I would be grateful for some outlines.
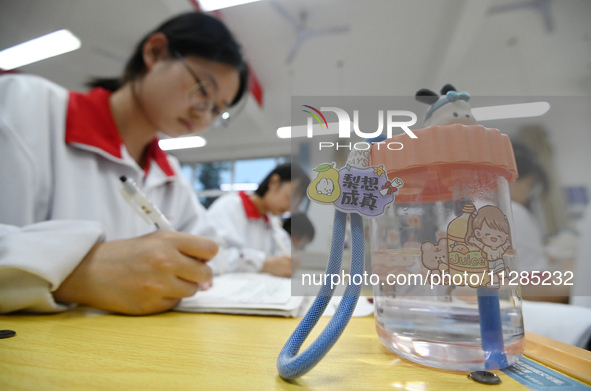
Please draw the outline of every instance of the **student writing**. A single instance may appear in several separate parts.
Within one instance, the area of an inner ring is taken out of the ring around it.
[[[260,184],[254,194],[247,194],[243,192],[226,194],[214,202],[207,211],[210,220],[215,226],[223,241],[224,256],[214,260],[211,265],[215,273],[236,272],[264,272],[283,277],[291,277],[291,255],[282,248],[291,248],[289,235],[280,225],[276,217],[291,210],[293,194],[295,205],[304,196],[309,180],[308,176],[297,164],[285,163],[276,167]]]
[[[157,131],[175,137],[203,131],[222,111],[238,103],[246,88],[248,73],[240,47],[227,28],[216,18],[193,12],[180,15],[165,22],[143,38],[127,63],[122,79],[96,80],[88,94],[70,91],[39,77],[24,75],[5,75],[0,77],[0,263],[0,313],[21,310],[40,312],[61,311],[77,303],[126,314],[148,314],[171,309],[181,298],[193,295],[198,289],[198,284],[211,279],[212,271],[206,263],[217,253],[217,243],[205,237],[216,235],[187,180],[183,178],[178,162],[158,148]],[[154,231],[154,227],[145,223],[126,202],[119,190],[121,175],[132,179],[163,212],[177,232]]]

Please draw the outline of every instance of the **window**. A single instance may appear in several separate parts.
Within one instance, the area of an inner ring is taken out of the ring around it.
[[[258,188],[258,184],[279,164],[290,161],[290,156],[285,156],[276,158],[264,158],[243,160],[202,163],[191,165],[182,165],[182,171],[191,183],[201,202],[206,208],[220,196],[229,191],[254,191]]]

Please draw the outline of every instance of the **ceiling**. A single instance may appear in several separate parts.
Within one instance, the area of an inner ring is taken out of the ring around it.
[[[421,87],[437,91],[447,82],[474,95],[515,96],[591,96],[591,0],[581,0],[263,0],[259,2],[221,10],[221,16],[240,41],[264,91],[262,108],[250,97],[241,113],[228,127],[209,131],[203,136],[209,141],[206,148],[172,152],[183,161],[192,162],[290,154],[290,141],[276,138],[276,128],[290,124],[290,96],[412,96]],[[144,34],[169,16],[194,9],[191,0],[2,0],[0,4],[0,50],[32,38],[63,28],[69,29],[82,40],[82,48],[74,52],[23,67],[19,71],[41,75],[72,89],[84,90],[84,82],[93,76],[118,76],[129,53]],[[291,52],[298,36],[287,15],[305,24],[305,32],[334,28],[340,32],[309,37]]]

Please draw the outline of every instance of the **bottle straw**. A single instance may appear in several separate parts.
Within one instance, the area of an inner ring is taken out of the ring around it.
[[[508,367],[507,359],[504,350],[504,346],[501,317],[499,294],[498,290],[481,287],[477,288],[478,307],[479,311],[482,346],[485,356],[485,369],[496,369]]]

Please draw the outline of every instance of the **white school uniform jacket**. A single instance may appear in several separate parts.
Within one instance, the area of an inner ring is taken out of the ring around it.
[[[142,219],[126,201],[120,192],[121,184],[119,177],[124,175],[134,180],[169,219],[176,230],[213,237],[215,232],[208,223],[204,208],[199,203],[187,180],[182,175],[177,161],[160,150],[155,139],[149,148],[146,169],[141,169],[130,156],[120,137],[110,110],[108,91],[98,88],[84,94],[70,91],[38,77],[23,75],[2,75],[0,82],[0,313],[21,310],[40,312],[60,311],[68,307],[55,302],[51,294],[72,271],[97,242],[136,237],[152,232],[156,228]]]
[[[282,255],[291,255],[291,243],[289,235],[280,225],[277,218],[269,214],[262,216],[258,211],[256,207],[244,192],[226,194],[215,201],[207,210],[209,220],[214,226],[220,238],[224,253],[224,257],[218,257],[209,263],[215,274],[230,272],[260,272],[267,258]]]

